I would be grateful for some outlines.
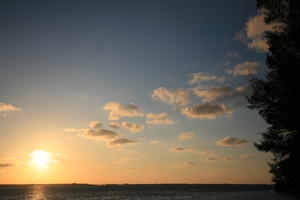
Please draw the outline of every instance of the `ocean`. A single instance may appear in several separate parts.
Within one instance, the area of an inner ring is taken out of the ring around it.
[[[74,184],[54,184],[50,185],[0,185],[0,200],[71,200],[75,199],[84,200],[292,200],[298,198],[282,194],[277,193],[272,190],[272,186],[268,185],[242,185],[220,184],[175,184],[123,185],[96,185]]]

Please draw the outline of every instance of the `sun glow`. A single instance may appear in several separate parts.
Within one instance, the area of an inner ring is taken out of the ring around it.
[[[49,152],[41,150],[36,150],[30,153],[31,158],[30,163],[37,167],[37,168],[41,169],[45,169],[49,167],[49,164],[55,162],[53,161],[56,161],[51,158],[51,154]]]

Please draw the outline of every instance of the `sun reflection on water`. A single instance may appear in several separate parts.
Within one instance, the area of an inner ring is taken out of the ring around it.
[[[42,200],[46,199],[45,197],[45,193],[44,189],[45,189],[43,185],[34,185],[32,189],[32,192],[30,196],[30,200]]]

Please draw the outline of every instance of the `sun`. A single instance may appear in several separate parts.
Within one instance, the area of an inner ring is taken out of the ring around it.
[[[31,158],[30,163],[37,167],[39,169],[45,169],[49,167],[49,164],[53,162],[55,160],[51,159],[51,154],[49,152],[41,150],[36,150],[30,153]]]

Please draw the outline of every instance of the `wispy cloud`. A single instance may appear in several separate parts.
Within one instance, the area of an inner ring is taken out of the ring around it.
[[[184,132],[182,133],[177,137],[183,140],[188,140],[193,138],[193,136],[194,138],[196,134],[193,132]]]
[[[175,124],[174,120],[168,119],[169,115],[168,113],[149,113],[147,114],[146,115],[147,118],[146,123],[149,124]]]
[[[225,79],[224,77],[219,77],[215,75],[212,75],[208,73],[204,72],[196,72],[198,73],[194,73],[190,74],[191,79],[187,82],[190,84],[194,84],[207,81],[214,81],[222,83],[226,80]]]
[[[19,111],[23,110],[19,107],[13,106],[15,105],[8,104],[1,102],[0,103],[0,114],[3,113],[4,113],[4,117],[5,116],[8,114],[6,113]]]
[[[257,62],[253,62],[247,61],[246,62],[240,63],[233,67],[233,69],[225,69],[226,73],[231,74],[235,76],[239,76],[252,75],[257,74],[257,69],[263,65]]]
[[[147,125],[148,124],[153,124],[151,125],[158,124],[175,124],[175,122],[173,120],[169,119],[163,119],[157,118],[159,119],[150,119],[146,120]]]
[[[181,113],[191,118],[208,119],[214,119],[221,116],[231,116],[232,112],[232,109],[222,104],[214,104],[208,103],[204,103],[202,104],[195,104],[192,106],[181,109]]]
[[[213,155],[217,155],[217,152],[215,151],[210,151],[208,150],[204,151],[200,151],[196,149],[192,148],[176,147],[173,147],[169,148],[170,153],[171,152],[178,153],[185,152],[201,155],[206,156]]]
[[[103,107],[103,109],[109,111],[109,114],[108,119],[111,120],[118,120],[122,118],[123,117],[143,117],[144,115],[144,114],[141,109],[137,105],[133,104],[124,104],[116,102],[107,102]]]
[[[222,139],[221,139],[216,142],[217,145],[221,146],[225,146],[229,147],[233,146],[237,146],[248,143],[250,141],[243,139],[238,139],[234,137],[226,137]]]

